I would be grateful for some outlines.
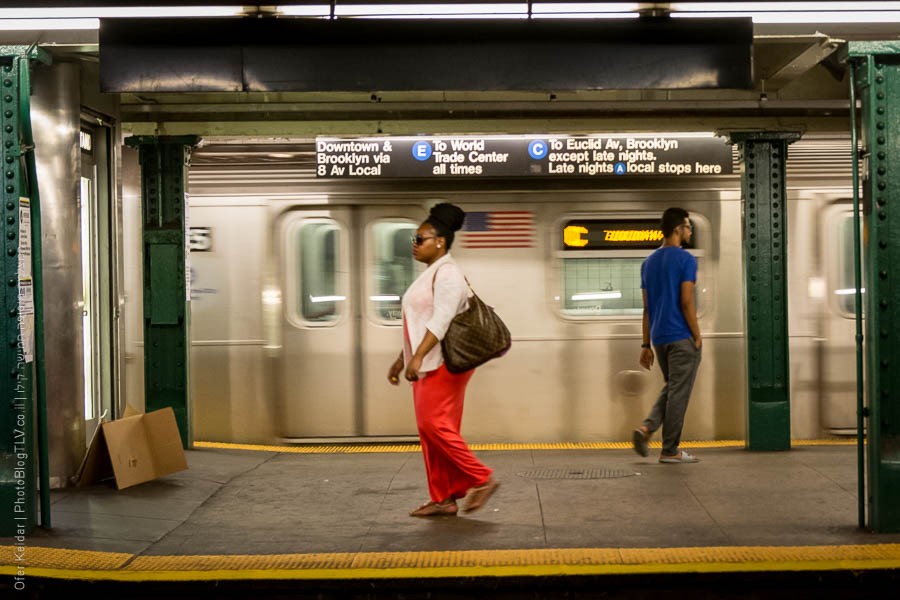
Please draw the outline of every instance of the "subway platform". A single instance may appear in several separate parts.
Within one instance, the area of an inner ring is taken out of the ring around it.
[[[52,529],[37,528],[21,542],[0,537],[0,589],[48,598],[62,592],[122,593],[131,598],[644,598],[662,592],[690,598],[764,598],[880,597],[881,586],[896,590],[900,579],[900,534],[877,534],[858,526],[857,448],[853,440],[795,441],[790,452],[749,452],[741,442],[703,442],[682,444],[702,460],[696,464],[658,464],[659,443],[652,444],[649,458],[638,457],[627,444],[472,445],[502,485],[483,510],[454,517],[412,518],[407,513],[428,498],[419,446],[360,444],[281,446],[238,446],[198,442],[187,454],[189,469],[120,491],[112,480],[52,492]]]

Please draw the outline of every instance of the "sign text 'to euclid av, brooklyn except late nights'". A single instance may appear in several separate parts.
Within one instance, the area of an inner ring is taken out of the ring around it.
[[[510,177],[695,176],[732,174],[732,151],[726,140],[707,134],[686,134],[668,135],[639,134],[514,136],[442,136],[420,137],[336,138],[316,138],[316,175],[320,178],[425,178]]]

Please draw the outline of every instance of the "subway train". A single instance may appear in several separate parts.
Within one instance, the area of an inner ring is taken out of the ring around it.
[[[412,259],[410,238],[435,202],[452,202],[467,211],[468,226],[458,233],[451,251],[476,291],[506,322],[514,339],[509,353],[480,367],[468,386],[462,432],[475,443],[626,441],[648,411],[663,383],[658,366],[646,372],[639,364],[642,312],[639,265],[657,243],[567,246],[565,236],[572,226],[639,232],[655,228],[665,207],[680,206],[689,210],[696,234],[690,250],[698,259],[697,307],[704,341],[703,358],[685,422],[684,440],[744,440],[747,396],[742,204],[737,148],[732,149],[733,173],[722,175],[628,177],[358,180],[316,178],[315,150],[311,140],[247,141],[205,141],[192,154],[189,173],[191,384],[192,427],[194,440],[245,443],[414,439],[416,428],[409,385],[389,386],[385,373],[401,347],[400,295],[424,267]],[[856,396],[851,159],[849,136],[808,136],[789,146],[787,168],[791,427],[794,440],[856,433]],[[140,213],[134,202],[124,206],[126,398],[142,398]],[[124,197],[139,195],[140,180],[134,151],[122,149]]]

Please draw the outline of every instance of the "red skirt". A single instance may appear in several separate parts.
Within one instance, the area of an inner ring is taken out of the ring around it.
[[[414,403],[418,429],[426,470],[431,500],[436,502],[462,498],[470,488],[483,485],[490,479],[492,471],[475,457],[460,434],[466,386],[475,370],[457,374],[450,373],[442,363],[439,369],[428,373],[413,384]]]

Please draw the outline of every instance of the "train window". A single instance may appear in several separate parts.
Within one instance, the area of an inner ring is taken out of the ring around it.
[[[641,266],[646,257],[659,247],[662,237],[658,217],[608,218],[585,216],[560,221],[557,229],[559,237],[557,255],[561,263],[558,304],[561,314],[568,318],[639,317],[643,312],[641,281]],[[689,246],[688,250],[698,258],[698,272],[701,268],[703,251]],[[700,222],[692,218],[696,231]]]
[[[341,229],[337,222],[325,218],[304,220],[295,231],[295,241],[296,263],[299,268],[298,287],[298,310],[303,320],[314,323],[324,323],[335,321],[339,316],[346,297],[339,288],[340,254],[340,241]]]
[[[835,287],[833,291],[838,310],[850,317],[855,316],[855,293],[854,242],[853,221],[852,212],[841,214],[838,224],[838,236],[837,269]],[[865,293],[864,273],[862,273],[862,292]]]
[[[381,321],[398,324],[402,319],[400,300],[403,293],[417,276],[418,272],[415,261],[412,255],[410,240],[418,226],[410,220],[389,219],[379,221],[373,224],[370,229],[372,276],[369,298],[370,311]]]
[[[643,309],[641,288],[640,269],[644,257],[606,257],[563,258],[563,296],[560,303],[563,313],[569,316],[602,316],[642,314]]]

